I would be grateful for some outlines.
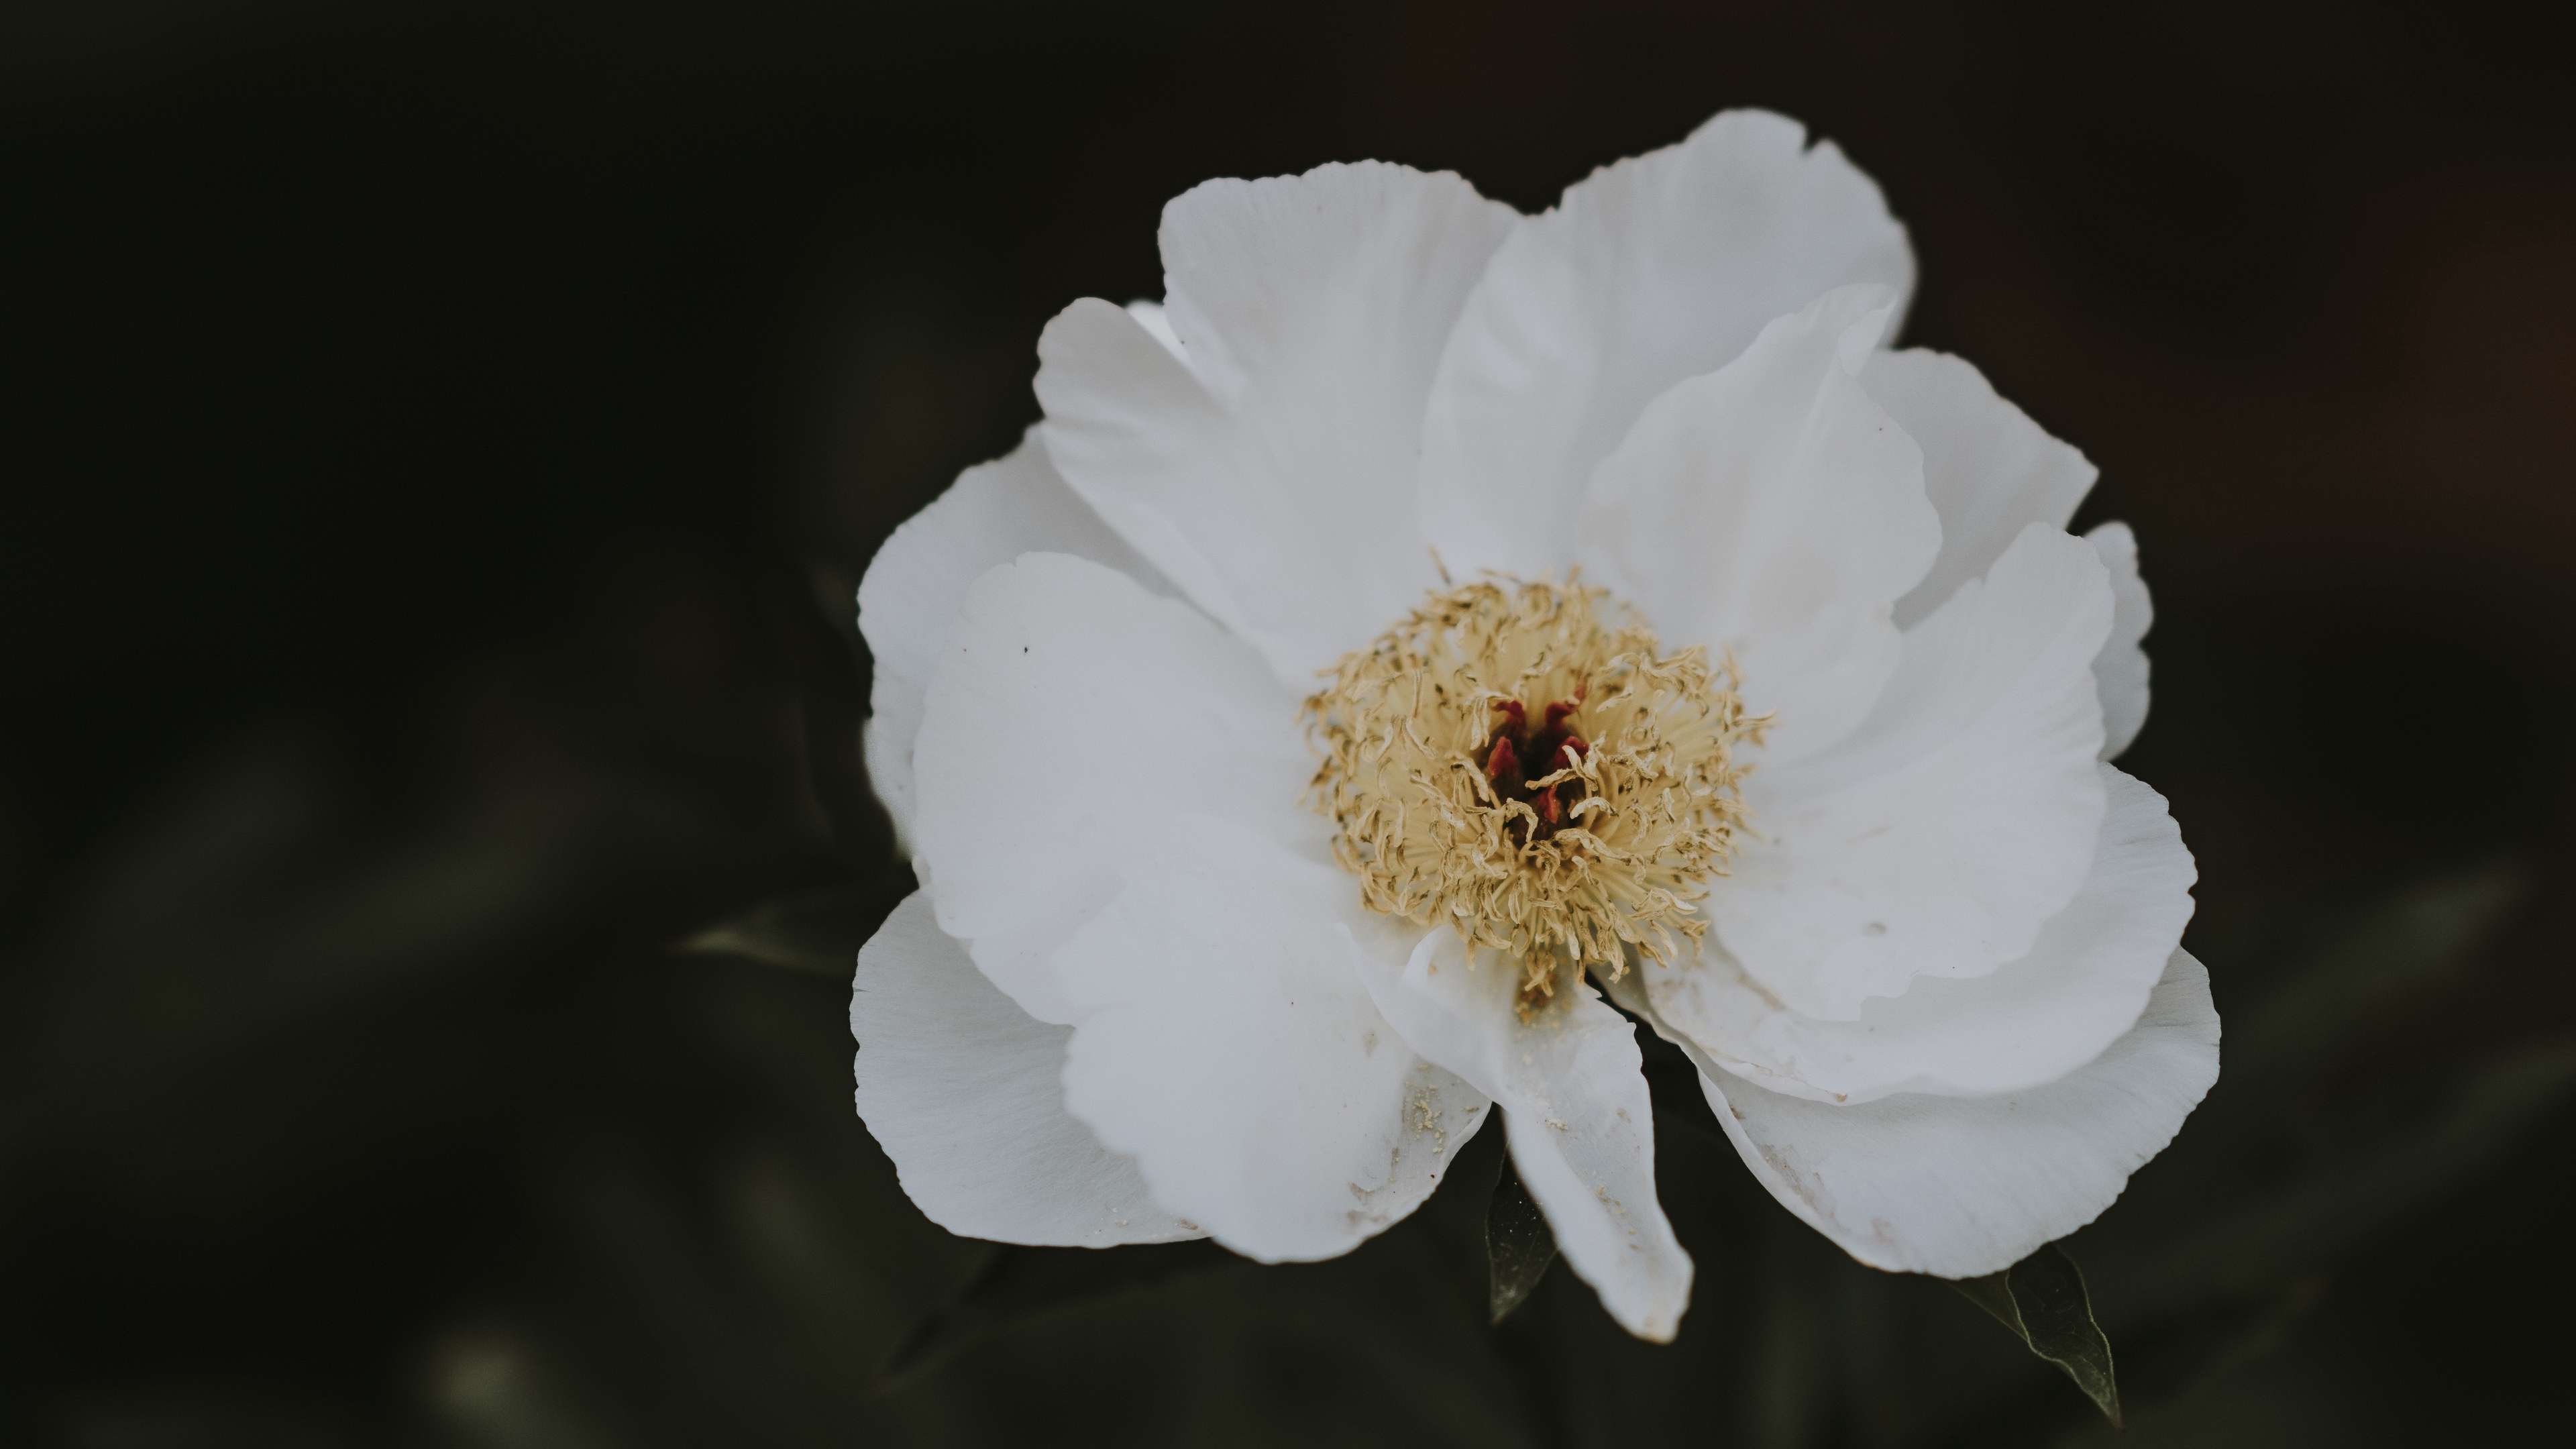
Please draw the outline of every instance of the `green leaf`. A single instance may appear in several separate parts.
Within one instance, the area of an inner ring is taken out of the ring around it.
[[[874,1390],[880,1394],[899,1389],[976,1344],[1032,1320],[1126,1292],[1137,1291],[1180,1276],[1242,1262],[1210,1240],[1097,1249],[1001,1245],[949,1301],[919,1322],[882,1364]]]
[[[1487,1209],[1485,1235],[1489,1261],[1491,1322],[1498,1325],[1534,1291],[1558,1252],[1551,1228],[1518,1176],[1506,1152],[1503,1157]]]
[[[2117,1428],[2123,1423],[2109,1340],[2094,1320],[2080,1269],[2064,1251],[2051,1242],[2003,1272],[1954,1283],[1955,1288],[2015,1332],[2036,1355],[2060,1367]]]
[[[846,979],[854,972],[857,952],[892,909],[914,886],[909,870],[895,868],[868,880],[840,883],[795,892],[762,901],[736,917],[703,930],[673,945],[680,952],[736,956],[778,967]]]

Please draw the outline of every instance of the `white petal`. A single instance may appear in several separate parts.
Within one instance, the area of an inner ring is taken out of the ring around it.
[[[1036,1022],[989,983],[955,941],[937,928],[926,893],[916,892],[899,905],[860,953],[851,1002],[851,1029],[859,1045],[855,1069],[857,1112],[892,1159],[906,1193],[934,1222],[960,1235],[1024,1244],[1097,1247],[1198,1237],[1206,1234],[1154,1204],[1134,1161],[1109,1151],[1065,1111],[1062,1078],[1070,1029]]]
[[[2143,784],[2104,764],[2098,767],[2109,797],[2089,877],[2070,905],[2046,922],[2029,954],[1980,978],[1916,980],[1903,995],[1867,1000],[1855,1021],[1822,1021],[1781,1008],[1754,987],[1729,955],[1711,943],[1698,958],[1641,971],[1658,1015],[1733,1074],[1770,1090],[1813,1100],[1862,1102],[1903,1093],[1967,1096],[2030,1088],[2056,1080],[2096,1056],[2136,1022],[2191,916],[2195,866],[2161,798]]]
[[[1328,859],[1326,822],[1299,803],[1314,765],[1296,726],[1297,701],[1249,649],[1182,602],[1151,595],[1124,574],[1068,555],[1032,553],[979,577],[956,616],[930,687],[914,758],[919,796],[915,835],[943,930],[969,943],[975,962],[1026,1011],[1043,1021],[1071,1024],[1075,1017],[1056,994],[1044,963],[1057,944],[1121,889],[1119,864],[1150,847],[1165,816],[1188,809],[1215,814]]]
[[[2016,406],[2000,397],[1975,368],[1960,358],[1923,349],[1874,354],[1860,374],[1864,387],[1924,450],[1926,490],[1940,517],[1943,547],[1929,574],[1896,607],[1896,623],[1907,628],[1947,601],[1966,580],[1981,577],[2027,524],[2038,520],[2063,530],[2099,472],[2077,449],[2051,437]]]
[[[1608,167],[1568,190],[1559,208],[1522,222],[1495,257],[1444,351],[1423,440],[1422,502],[1426,532],[1461,578],[1487,567],[1534,577],[1569,563],[1583,492],[1592,469],[1626,437],[1650,401],[1683,380],[1718,369],[1744,351],[1765,324],[1837,286],[1867,282],[1908,291],[1915,271],[1903,228],[1889,215],[1879,189],[1828,142],[1809,147],[1799,123],[1757,110],[1721,113],[1680,144]]]
[[[1156,1199],[1207,1228],[1228,1248],[1268,1262],[1336,1256],[1411,1212],[1439,1182],[1451,1154],[1482,1124],[1486,1098],[1414,1053],[1377,1010],[1353,969],[1359,953],[1340,917],[1363,914],[1348,874],[1203,816],[1170,819],[1158,845],[1126,863],[1124,891],[1054,954],[1059,989],[1081,1012],[1064,1077],[1070,1110],[1112,1147],[1136,1157]]]
[[[2140,575],[2135,536],[2125,523],[2105,522],[2086,534],[2109,571],[2115,606],[2112,630],[2093,666],[2103,705],[2105,737],[2101,758],[2115,759],[2129,747],[2145,722],[2149,705],[2149,661],[2140,644],[2153,622],[2152,601]]]
[[[1940,523],[1924,493],[1922,454],[1853,377],[1886,326],[1898,299],[1887,288],[1850,286],[1770,324],[1738,359],[1657,397],[1617,452],[1599,466],[1584,510],[1581,558],[1587,570],[1644,613],[1668,647],[1704,643],[1715,657],[1730,648],[1741,663],[1747,707],[1778,715],[1766,753],[1770,764],[1800,758],[1834,742],[1861,719],[1896,665],[1901,645],[1890,611],[1930,565],[1940,543]]]
[[[2112,599],[2103,567],[2090,546],[2044,524],[2031,524],[1988,572],[1904,636],[1904,660],[1869,719],[1824,757],[1751,775],[1744,790],[1755,817],[1728,875],[1715,880],[1707,906],[1727,949],[1785,1007],[1816,1019],[1854,1020],[1866,998],[1900,994],[1916,976],[1976,977],[2029,952],[2043,922],[2064,908],[2087,877],[2106,799],[2096,764],[2103,727],[2090,665],[2111,625]]]
[[[1034,550],[1074,554],[1120,570],[1159,592],[1172,592],[1170,585],[1068,488],[1053,469],[1034,431],[1006,458],[967,469],[944,494],[895,530],[872,560],[858,592],[860,626],[874,662],[870,714],[863,745],[870,779],[893,817],[902,850],[910,850],[914,809],[913,745],[921,722],[924,698],[952,618],[974,580],[987,569]]]
[[[1546,1217],[1571,1268],[1597,1291],[1612,1317],[1638,1337],[1669,1342],[1687,1305],[1694,1266],[1674,1236],[1654,1191],[1652,1109],[1632,1026],[1580,980],[1527,1022],[1515,1010],[1517,969],[1489,952],[1473,966],[1455,933],[1441,928],[1423,939],[1400,972],[1372,959],[1360,971],[1379,1007],[1413,1047],[1503,1105],[1514,1167]]]
[[[1186,365],[1188,358],[1186,350],[1173,329],[1165,308],[1160,302],[1139,300],[1128,303],[1125,311],[1172,355]]]
[[[2166,1146],[2217,1078],[2220,1031],[2204,968],[2184,951],[2175,950],[2138,1023],[2095,1060],[2056,1082],[2024,1091],[1976,1098],[1906,1095],[1846,1107],[1769,1093],[1702,1061],[1702,1087],[1742,1158],[1781,1203],[1870,1267],[1962,1278],[1998,1271],[2090,1222],[2117,1197],[2131,1174]],[[1667,1032],[1697,1058],[1697,1047]]]
[[[1176,355],[1132,315],[1098,301],[1080,301],[1048,325],[1037,384],[1050,453],[1073,486],[1216,619],[1257,642],[1281,677],[1301,684],[1411,608],[1437,576],[1416,526],[1415,484],[1425,400],[1442,344],[1485,263],[1516,219],[1509,208],[1483,200],[1459,178],[1375,163],[1325,166],[1296,178],[1208,181],[1167,206],[1161,236],[1168,292],[1163,315],[1180,346]]]

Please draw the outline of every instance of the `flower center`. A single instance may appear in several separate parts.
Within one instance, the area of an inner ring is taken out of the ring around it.
[[[1498,798],[1529,805],[1530,813],[1510,812],[1504,827],[1518,845],[1552,837],[1572,819],[1572,809],[1589,795],[1578,768],[1589,746],[1566,722],[1580,710],[1582,688],[1578,685],[1578,697],[1546,705],[1541,724],[1531,725],[1524,702],[1510,698],[1494,702],[1490,708],[1504,716],[1475,758]]]
[[[1495,579],[1436,594],[1366,648],[1347,654],[1304,708],[1324,759],[1311,786],[1316,805],[1336,822],[1335,857],[1358,877],[1368,907],[1428,926],[1447,923],[1473,948],[1497,949],[1520,963],[1525,1010],[1552,996],[1561,971],[1598,965],[1616,979],[1631,952],[1661,962],[1708,929],[1693,906],[1732,851],[1732,832],[1744,819],[1734,747],[1758,741],[1768,719],[1745,719],[1731,661],[1714,670],[1697,646],[1666,656],[1646,623],[1597,588]]]

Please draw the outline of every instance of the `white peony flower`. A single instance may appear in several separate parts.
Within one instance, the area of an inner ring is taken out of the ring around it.
[[[2095,1217],[2215,1080],[2218,1030],[2202,968],[2178,949],[2195,869],[2159,796],[2107,765],[2146,714],[2148,604],[2126,528],[2063,531],[2095,472],[1951,356],[1885,349],[1914,273],[1906,235],[1866,176],[1782,117],[1734,111],[1672,148],[1601,171],[1535,218],[1482,198],[1460,179],[1374,163],[1196,187],[1163,214],[1164,304],[1074,303],[1040,341],[1042,422],[1015,454],[970,471],[884,545],[858,596],[876,669],[867,761],[924,881],[861,954],[853,1001],[859,1109],[925,1213],[956,1233],[1030,1244],[1103,1245],[1205,1236],[1265,1262],[1336,1256],[1413,1210],[1497,1102],[1513,1159],[1571,1265],[1634,1334],[1671,1337],[1693,1273],[1656,1200],[1651,1109],[1629,1011],[1687,1050],[1743,1159],[1782,1203],[1866,1264],[1956,1277],[1994,1272]]]

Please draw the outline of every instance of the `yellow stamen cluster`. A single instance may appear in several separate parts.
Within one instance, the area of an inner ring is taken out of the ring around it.
[[[1447,923],[1474,949],[1500,950],[1521,964],[1524,1008],[1552,995],[1560,970],[1600,966],[1615,980],[1628,953],[1669,962],[1681,936],[1695,940],[1708,929],[1693,906],[1726,862],[1743,815],[1734,747],[1758,742],[1768,720],[1744,717],[1732,660],[1714,670],[1699,647],[1664,656],[1651,629],[1597,588],[1495,579],[1438,593],[1367,648],[1346,655],[1304,709],[1325,759],[1313,780],[1314,803],[1336,822],[1335,856],[1358,877],[1367,906],[1426,926]],[[1526,788],[1500,792],[1485,765],[1503,721],[1563,703],[1563,728],[1589,747],[1529,762]],[[1530,801],[1537,791],[1570,803],[1546,822]]]

